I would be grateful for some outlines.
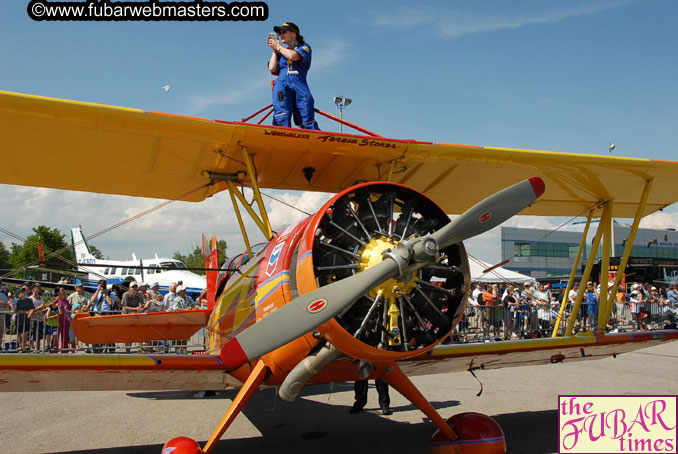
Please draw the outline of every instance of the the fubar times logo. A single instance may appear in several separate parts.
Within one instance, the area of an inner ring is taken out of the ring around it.
[[[676,425],[678,396],[586,396],[560,395],[558,402],[559,426],[559,453],[595,454],[642,453],[677,453],[678,446]]]

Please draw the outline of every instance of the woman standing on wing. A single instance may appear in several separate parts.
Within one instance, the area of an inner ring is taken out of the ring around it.
[[[272,75],[278,76],[274,83],[273,90],[273,102],[274,110],[273,125],[290,127],[291,118],[294,117],[295,124],[305,129],[319,129],[314,117],[314,100],[307,83],[306,77],[311,65],[311,49],[300,34],[298,26],[291,22],[286,22],[279,26],[275,26],[274,31],[280,35],[280,41],[270,34],[267,43],[272,48],[273,53],[269,61],[269,69]]]

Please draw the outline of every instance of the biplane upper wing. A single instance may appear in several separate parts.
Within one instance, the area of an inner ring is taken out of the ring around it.
[[[421,142],[229,122],[4,92],[0,92],[0,151],[3,157],[2,183],[157,198],[199,201],[227,187],[222,181],[212,184],[208,172],[233,174],[244,170],[243,149],[254,157],[259,186],[265,188],[337,192],[359,181],[387,180],[404,184],[427,194],[449,214],[462,213],[476,201],[520,180],[540,176],[546,184],[546,194],[520,214],[577,216],[604,201],[615,200],[615,216],[633,218],[645,181],[653,179],[653,186],[642,215],[661,209],[677,201],[678,162]],[[101,178],[101,162],[106,162],[107,174],[127,175],[123,178]],[[79,178],[62,178],[61,169],[77,174]],[[307,181],[303,171],[306,167],[314,169],[311,181]]]

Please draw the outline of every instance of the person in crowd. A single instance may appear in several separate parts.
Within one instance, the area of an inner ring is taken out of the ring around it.
[[[55,299],[47,298],[44,308],[46,311],[44,316],[45,326],[45,341],[44,348],[52,352],[56,352],[58,347],[57,341],[57,337],[59,321],[59,317],[58,302],[56,298]]]
[[[181,285],[176,288],[177,295],[174,299],[174,311],[178,310],[195,309],[199,306],[197,304],[187,293],[187,289],[185,285]]]
[[[138,313],[142,312],[144,307],[146,303],[145,299],[138,291],[139,285],[133,281],[129,283],[129,290],[123,294],[122,301],[123,313]]]
[[[150,297],[149,299],[153,301],[157,301],[156,297],[159,293],[159,286],[160,288],[159,282],[153,282],[147,290],[147,295],[148,293]],[[164,309],[164,304],[163,307]]]
[[[130,314],[141,313],[146,304],[145,298],[138,292],[138,286],[137,282],[131,281],[129,284],[129,290],[123,294],[122,301],[122,309],[124,314]],[[130,342],[125,344],[127,354],[131,351],[131,346]]]
[[[154,299],[149,299],[146,303],[143,309],[143,312],[162,312],[164,307],[163,299],[163,295],[157,293]]]
[[[668,302],[672,304],[674,308],[678,306],[678,286],[675,284],[669,284],[669,289],[667,293],[667,298]]]
[[[120,290],[115,288],[115,286],[112,286],[111,291],[110,289],[109,295],[111,298],[112,302],[113,302],[111,307],[114,312],[122,312],[122,303],[121,296],[122,294]]]
[[[571,312],[574,306],[578,292],[580,287],[578,282],[575,282],[572,287],[568,294],[567,299],[567,308]]]
[[[148,292],[149,285],[145,282],[143,281],[138,283],[138,293],[143,297],[145,302],[148,302],[151,298],[150,299],[151,295]]]
[[[367,403],[368,387],[368,380],[358,380],[354,382],[354,391],[355,401],[349,412],[353,414],[361,412]],[[379,397],[379,404],[383,415],[391,415],[393,412],[390,407],[389,387],[387,383],[379,379],[375,379],[375,384]]]
[[[520,306],[523,322],[522,329],[525,335],[535,332],[537,328],[536,305],[534,297],[535,287],[534,289],[531,282],[525,282],[523,285],[523,289],[520,295]]]
[[[629,299],[633,323],[632,331],[642,330],[641,312],[641,308],[644,302],[644,293],[640,290],[640,286],[638,283],[634,283],[631,288],[631,292],[629,295]]]
[[[4,288],[0,288],[0,350],[3,345],[5,331],[10,327],[11,321],[11,317],[7,314],[11,313],[12,309],[10,304],[10,300]]]
[[[200,294],[196,302],[199,305],[200,309],[207,309],[208,307],[207,293],[207,289],[203,289]]]
[[[482,296],[483,290],[484,292],[483,285],[479,282],[477,283],[476,284],[474,291],[473,289],[472,295],[473,299],[477,302],[478,306],[483,304],[482,300]]]
[[[72,316],[81,312],[89,312],[90,300],[84,293],[84,284],[80,282],[75,285],[75,291],[67,297],[72,309]],[[69,341],[76,350],[78,347],[78,341],[73,330],[72,323],[69,332]]]
[[[106,279],[100,279],[97,284],[97,288],[90,300],[90,310],[92,314],[97,313],[101,315],[104,315],[113,311],[113,301],[107,287]]]
[[[42,289],[39,284],[35,284],[32,288],[29,298],[32,302],[35,308],[29,313],[28,317],[30,321],[31,341],[31,348],[35,350],[40,350],[40,343],[44,336],[45,329],[44,316],[46,312],[45,300],[42,297]]]
[[[70,302],[66,297],[65,290],[62,286],[57,289],[56,299],[58,310],[58,331],[57,335],[58,339],[58,348],[60,348],[62,353],[68,352],[68,348],[75,348],[74,342],[71,342],[70,337],[72,313],[72,306]]]
[[[539,321],[540,335],[545,337],[549,335],[552,330],[554,322],[558,315],[558,313],[552,309],[550,303],[541,303],[537,312],[537,316]]]
[[[34,309],[33,301],[27,297],[26,286],[19,288],[18,296],[14,302],[15,321],[17,336],[17,351],[21,352],[30,348],[29,334],[30,326],[28,317],[28,313]]]
[[[176,297],[176,289],[178,284],[174,282],[169,285],[168,293],[164,296],[164,311],[174,311],[174,300]]]
[[[73,311],[78,309],[89,304],[89,299],[85,296],[84,289],[84,285],[82,282],[78,282],[75,286],[75,291],[69,295],[68,295],[67,299],[71,306]]]
[[[506,294],[502,301],[505,311],[505,326],[504,339],[506,340],[517,337],[515,330],[515,316],[518,305],[518,301],[516,298],[513,285],[512,284],[507,287]]]
[[[483,334],[485,343],[492,341],[489,334],[490,330],[490,326],[494,325],[494,301],[498,298],[497,293],[497,288],[496,284],[486,283],[484,292],[482,293],[483,307],[484,318],[483,321]]]
[[[307,74],[310,68],[312,53],[310,45],[306,43],[297,25],[291,22],[286,22],[279,26],[275,26],[274,31],[280,35],[280,40],[269,37],[267,43],[273,51],[268,66],[271,74],[277,76],[273,86],[273,104],[274,110],[273,125],[290,127],[291,119],[301,128],[318,130],[319,128],[315,119],[314,100],[307,83]]]
[[[114,292],[108,290],[106,279],[100,279],[97,283],[97,288],[90,300],[90,315],[111,315],[115,310]],[[94,345],[94,352],[97,353],[104,351],[113,352],[115,351],[115,344],[102,345]]]
[[[589,329],[594,330],[597,328],[598,311],[598,298],[599,296],[593,283],[588,281],[584,296],[584,300],[587,306],[586,309],[586,318],[583,326],[583,330],[587,330],[587,325]]]
[[[545,304],[549,303],[549,296],[545,289],[545,285],[541,283],[537,283],[537,288],[534,292],[533,297],[537,306],[541,307]]]
[[[198,308],[197,304],[186,292],[187,288],[183,285],[176,286],[176,296],[173,303],[174,311],[183,310],[194,309]],[[177,353],[187,353],[187,340],[176,340],[176,349]]]
[[[624,287],[620,285],[618,288],[616,296],[616,305],[615,303],[616,311],[616,315],[617,323],[620,323],[621,321],[626,319],[626,313],[627,299],[626,294],[624,290]]]

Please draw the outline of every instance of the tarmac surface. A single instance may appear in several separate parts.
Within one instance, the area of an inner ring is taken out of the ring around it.
[[[228,390],[211,397],[197,398],[194,392],[88,392],[0,393],[0,453],[51,453],[55,452],[135,454],[160,453],[163,444],[172,437],[184,435],[205,443],[238,390]],[[482,396],[476,397],[481,384],[467,372],[415,377],[413,381],[445,419],[456,413],[470,411],[485,413],[496,419],[505,431],[508,453],[555,453],[558,448],[557,394],[678,394],[678,343],[669,343],[606,359],[475,372],[483,386]],[[427,443],[436,428],[423,414],[395,391],[391,390],[393,416],[382,416],[378,408],[376,391],[371,384],[368,405],[363,413],[348,414],[353,401],[352,383],[337,384],[308,386],[295,403],[283,402],[272,388],[259,390],[231,426],[213,452],[218,453],[371,453],[428,453]]]

